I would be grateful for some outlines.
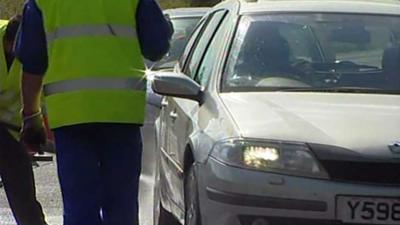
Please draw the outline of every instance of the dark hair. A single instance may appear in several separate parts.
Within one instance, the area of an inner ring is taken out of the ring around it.
[[[20,25],[22,20],[22,16],[20,15],[14,15],[9,21],[6,29],[5,36],[6,40],[9,41],[14,41],[16,37]]]

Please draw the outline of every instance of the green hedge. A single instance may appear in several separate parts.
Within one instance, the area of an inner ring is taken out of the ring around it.
[[[16,13],[20,13],[22,8],[22,3],[23,5],[24,0],[0,0],[0,19],[7,19],[16,14]]]
[[[220,2],[217,0],[192,0],[194,1],[186,0],[159,0],[160,4],[163,9],[172,8],[182,7],[199,6],[211,6],[217,2]],[[17,13],[19,13],[21,10],[24,0],[0,0],[0,19],[5,19],[9,18]],[[197,2],[202,2],[200,3],[195,3]]]
[[[221,0],[178,0],[159,0],[160,4],[163,9],[173,8],[182,7],[203,7],[212,6],[221,1]]]
[[[183,7],[189,7],[190,5],[190,3],[188,1],[184,0],[161,0],[160,3],[161,7],[164,9],[172,8]]]

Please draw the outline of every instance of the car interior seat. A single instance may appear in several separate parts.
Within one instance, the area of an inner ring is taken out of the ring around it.
[[[239,60],[243,62],[241,70],[247,70],[248,74],[262,77],[271,75],[274,73],[281,74],[288,71],[290,67],[290,50],[288,42],[279,32],[279,24],[275,23],[266,24],[264,23],[256,23],[251,26],[245,39],[245,45],[242,54],[239,55]]]
[[[386,87],[388,87],[391,89],[400,89],[400,44],[395,44],[397,45],[392,45],[387,48],[384,52],[382,60],[382,64],[383,72],[387,82]]]

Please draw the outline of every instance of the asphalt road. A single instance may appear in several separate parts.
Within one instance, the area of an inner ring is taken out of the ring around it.
[[[34,169],[37,188],[37,196],[39,200],[43,205],[47,220],[50,225],[62,225],[62,206],[61,195],[58,182],[55,162],[51,162],[49,163],[40,163],[40,166]],[[145,148],[143,154],[143,164],[140,188],[140,217],[141,225],[152,225],[153,221],[152,217],[153,211],[153,188],[154,180],[153,176],[154,168],[154,140],[152,126],[148,125],[143,127],[143,139]],[[9,208],[5,195],[4,190],[0,188],[0,225],[16,225],[15,221]]]

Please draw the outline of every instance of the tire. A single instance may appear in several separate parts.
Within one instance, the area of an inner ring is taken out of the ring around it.
[[[198,184],[196,175],[194,165],[192,165],[185,177],[185,210],[185,225],[201,225],[200,209],[199,205]]]

